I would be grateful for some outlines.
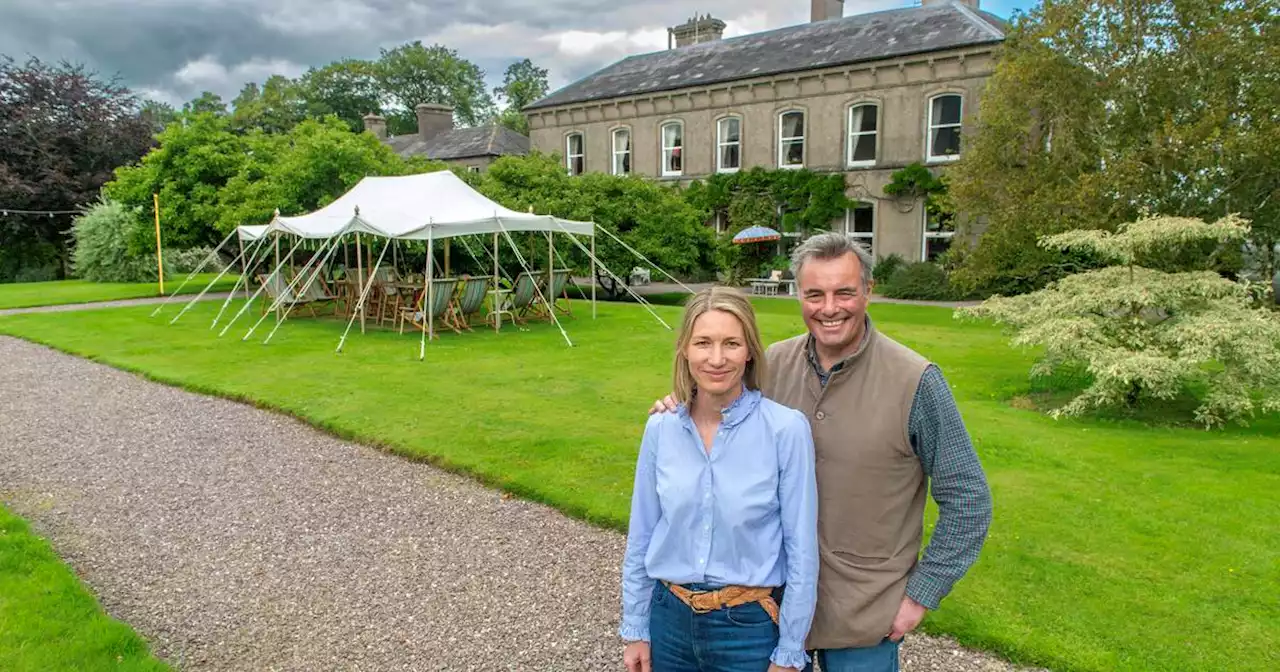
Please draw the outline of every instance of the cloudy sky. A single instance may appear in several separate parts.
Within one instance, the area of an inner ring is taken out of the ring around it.
[[[509,63],[527,57],[549,71],[553,90],[625,56],[666,48],[666,27],[684,22],[692,15],[708,13],[727,22],[726,37],[802,23],[809,18],[809,0],[0,0],[0,52],[23,61],[28,54],[54,62],[62,59],[85,64],[103,76],[117,75],[139,94],[179,106],[207,89],[230,101],[246,82],[264,80],[273,73],[294,77],[313,67],[344,58],[376,59],[380,50],[415,40],[446,45],[484,68],[492,89]],[[918,4],[918,0],[845,0],[845,15]],[[1014,9],[1030,7],[1034,0],[982,0],[982,8],[1007,18]]]

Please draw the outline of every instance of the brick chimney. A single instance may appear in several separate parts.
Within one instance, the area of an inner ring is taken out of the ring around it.
[[[696,16],[683,24],[669,29],[669,36],[675,38],[675,47],[679,48],[696,44],[721,40],[726,26],[723,21],[713,18],[709,14],[701,17]]]
[[[811,22],[817,22],[832,19],[838,19],[843,17],[843,0],[811,0]]]
[[[380,139],[386,139],[387,135],[387,126],[386,119],[379,115],[370,113],[362,117],[364,130],[372,133]]]
[[[415,107],[418,123],[418,134],[423,141],[428,140],[442,133],[454,129],[453,106],[428,103],[421,103]]]

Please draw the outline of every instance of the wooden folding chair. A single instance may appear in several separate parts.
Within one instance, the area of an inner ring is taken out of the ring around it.
[[[458,331],[454,326],[445,321],[445,316],[458,284],[458,278],[447,278],[432,281],[430,290],[432,301],[429,307],[430,313],[424,311],[423,307],[426,302],[427,294],[426,290],[420,290],[412,308],[401,308],[399,315],[399,333],[404,333],[405,322],[409,322],[420,330],[428,332],[428,338],[436,338],[435,329],[430,327],[431,322]]]
[[[450,306],[446,318],[456,330],[461,329],[472,331],[472,317],[480,312],[483,305],[488,288],[493,276],[464,277],[456,299]]]

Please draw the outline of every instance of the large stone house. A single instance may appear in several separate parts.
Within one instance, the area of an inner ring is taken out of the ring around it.
[[[979,9],[977,0],[923,0],[922,6],[842,17],[843,0],[812,0],[810,23],[723,40],[724,23],[707,15],[670,29],[668,50],[629,57],[557,91],[526,108],[534,149],[562,155],[570,174],[594,171],[640,175],[663,181],[683,181],[755,167],[845,172],[848,196],[859,204],[833,227],[858,238],[880,256],[897,253],[909,260],[934,257],[951,244],[951,225],[925,212],[924,202],[889,198],[882,191],[895,171],[916,161],[940,170],[961,156],[964,129],[977,111],[983,84],[993,71],[996,51],[1005,38],[1005,22]]]
[[[468,128],[454,128],[454,108],[444,105],[423,103],[415,107],[418,128],[415,134],[388,137],[385,117],[372,114],[363,117],[365,130],[374,134],[401,156],[420,156],[441,161],[451,166],[462,166],[477,172],[482,171],[500,156],[529,154],[530,138],[499,125],[490,125]]]

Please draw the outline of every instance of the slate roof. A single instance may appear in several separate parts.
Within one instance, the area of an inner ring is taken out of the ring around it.
[[[823,68],[1003,41],[1007,24],[996,16],[954,3],[873,12],[789,27],[734,38],[628,57],[557,91],[525,108],[531,110],[573,103],[663,91],[804,70]]]
[[[424,155],[428,158],[439,160],[461,159],[491,156],[524,155],[529,153],[530,141],[528,137],[499,125],[463,128],[446,131],[424,141],[416,134],[392,137],[385,140],[395,152],[403,156]]]

